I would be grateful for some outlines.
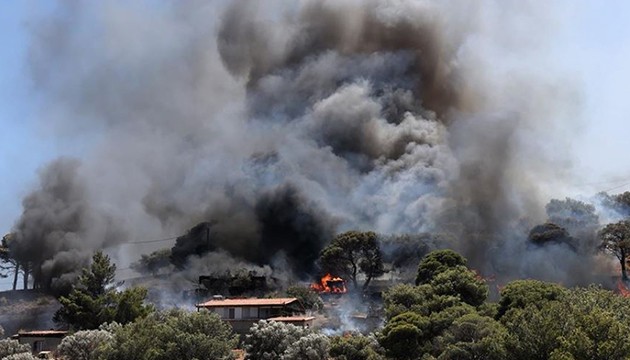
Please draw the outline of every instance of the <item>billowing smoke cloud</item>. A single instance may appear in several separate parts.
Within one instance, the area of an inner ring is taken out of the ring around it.
[[[79,165],[77,161],[68,159],[59,159],[48,165],[40,174],[40,186],[23,200],[24,211],[14,230],[15,234],[9,243],[11,255],[17,260],[21,270],[33,276],[35,287],[47,288],[64,286],[68,281],[73,279],[77,270],[84,266],[94,250],[115,244],[120,240],[117,226],[107,212],[92,205],[86,192],[86,186],[79,172]]]
[[[47,107],[42,122],[60,138],[75,143],[82,151],[82,184],[76,200],[82,207],[113,210],[111,220],[123,231],[118,239],[131,242],[182,234],[195,225],[206,221],[208,235],[181,237],[175,248],[186,252],[200,244],[195,241],[210,242],[201,252],[217,249],[256,264],[283,263],[299,274],[310,272],[319,251],[336,232],[350,229],[373,230],[385,234],[449,233],[449,245],[463,252],[480,271],[504,271],[514,276],[527,276],[532,263],[554,260],[536,252],[536,259],[520,255],[528,231],[516,236],[514,228],[522,217],[542,218],[539,184],[562,176],[562,143],[552,137],[565,115],[565,95],[553,82],[553,75],[538,72],[527,63],[537,51],[533,30],[548,31],[548,15],[523,2],[398,0],[286,1],[257,2],[236,0],[210,3],[196,2],[131,5],[118,2],[60,4],[54,15],[34,25],[30,61],[34,82]],[[41,241],[57,243],[49,235],[64,227],[64,221],[54,220],[47,228],[27,222],[29,207],[14,230],[26,234],[39,228]],[[101,234],[92,234],[92,222],[79,222],[75,242],[98,248],[111,243]],[[135,260],[139,254],[120,251],[117,256],[124,261]],[[515,261],[507,267],[496,261],[508,255]],[[570,275],[555,269],[558,278]]]

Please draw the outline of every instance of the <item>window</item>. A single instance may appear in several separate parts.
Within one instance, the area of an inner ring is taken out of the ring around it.
[[[235,308],[229,308],[228,311],[228,319],[234,319],[235,317]]]
[[[250,308],[248,307],[243,307],[242,310],[242,317],[243,319],[247,319],[251,318],[250,312]]]

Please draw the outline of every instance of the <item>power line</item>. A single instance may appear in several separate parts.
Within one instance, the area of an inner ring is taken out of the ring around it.
[[[605,190],[603,190],[603,192],[607,192],[621,188],[625,187],[626,186],[630,185],[630,182],[627,182],[621,185],[617,186],[616,186],[612,188]]]
[[[148,240],[131,242],[120,244],[121,245],[128,245],[139,244],[152,243],[168,241],[176,239],[181,236],[173,236],[175,237],[166,238],[162,239]]]

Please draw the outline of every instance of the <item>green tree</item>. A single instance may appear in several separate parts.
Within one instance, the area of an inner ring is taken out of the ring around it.
[[[418,272],[416,280],[416,285],[425,284],[431,282],[433,278],[440,273],[457,266],[466,266],[467,262],[464,257],[454,251],[449,249],[437,250],[430,253],[425,256],[420,263],[418,268]]]
[[[413,286],[405,284],[400,284],[392,287],[384,292],[383,295],[384,307],[387,318],[390,319],[400,314],[407,312],[414,312],[419,314],[428,315],[430,310],[429,302],[433,301],[434,297],[434,293],[430,285],[418,286]]]
[[[152,307],[143,304],[147,289],[139,288],[133,288],[118,292],[111,285],[115,276],[116,266],[112,264],[108,256],[99,251],[94,254],[91,265],[83,270],[76,284],[68,296],[63,296],[58,299],[62,306],[54,315],[55,322],[62,323],[79,330],[90,329],[96,329],[101,324],[114,321],[125,324],[145,315],[152,311]]]
[[[529,304],[522,308],[514,308],[501,318],[501,322],[507,328],[509,335],[506,341],[506,347],[511,359],[517,360],[548,359],[550,354],[554,351],[559,348],[561,336],[568,334],[566,332],[573,315],[565,303],[558,301],[552,301],[550,302],[544,302],[537,306],[534,304]]]
[[[335,360],[385,360],[384,350],[378,343],[375,337],[371,336],[364,336],[360,334],[352,334],[349,336],[335,336],[331,338],[331,343],[330,356]]]
[[[232,334],[232,329],[215,314],[206,311],[198,312],[189,312],[178,309],[174,309],[163,312],[156,312],[120,327],[115,327],[113,341],[108,343],[104,348],[105,360],[119,360],[142,359],[161,360],[184,359],[209,360],[230,358],[232,349],[236,347],[238,340],[236,336]]]
[[[411,312],[407,312],[396,316],[387,322],[380,335],[379,342],[385,350],[388,357],[401,360],[410,359],[416,359],[429,350],[429,342],[431,338],[431,324],[428,317]]]
[[[575,322],[573,328],[560,338],[560,344],[558,349],[554,350],[552,358],[561,356],[576,360],[593,360],[626,359],[630,358],[630,344],[627,340],[630,335],[630,329],[627,324],[620,322],[609,312],[599,309],[586,313],[575,311],[572,315]]]
[[[363,285],[363,291],[367,288],[372,279],[385,274],[381,251],[378,243],[377,236],[374,232],[366,232],[350,231],[337,235],[330,244],[320,252],[320,263],[323,270],[331,273],[351,280],[355,289],[358,289],[357,278],[359,272],[363,273],[366,279]]]
[[[605,226],[599,233],[599,237],[601,241],[600,248],[602,251],[613,254],[619,261],[621,268],[622,280],[628,280],[626,265],[628,259],[628,255],[630,255],[630,220],[624,220],[616,223],[612,223]]]
[[[486,282],[473,272],[465,267],[460,265],[437,274],[430,283],[436,295],[447,295],[458,296],[463,302],[476,307],[482,305],[487,298],[489,290]]]
[[[566,289],[561,286],[536,280],[516,280],[506,285],[501,291],[501,297],[499,301],[499,307],[497,313],[497,318],[500,318],[512,309],[522,309],[529,305],[540,307],[549,301],[563,300],[567,293]]]
[[[440,360],[452,359],[471,360],[477,359],[496,360],[500,360],[508,358],[505,346],[505,340],[507,337],[507,331],[501,324],[491,318],[472,313],[456,319],[443,335],[436,340],[440,354],[436,357]]]

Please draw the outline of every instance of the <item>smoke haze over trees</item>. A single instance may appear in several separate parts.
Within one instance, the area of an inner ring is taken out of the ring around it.
[[[543,58],[544,45],[535,40],[553,33],[553,10],[519,2],[463,1],[283,1],[232,1],[143,4],[63,2],[31,25],[28,64],[36,95],[42,99],[41,128],[81,149],[80,160],[61,158],[41,169],[39,185],[23,199],[24,212],[15,224],[9,251],[38,287],[49,288],[75,277],[94,250],[105,249],[125,265],[139,259],[141,249],[118,244],[178,236],[170,256],[174,266],[196,273],[238,262],[288,271],[302,277],[313,272],[318,253],[339,233],[353,230],[392,234],[443,234],[449,245],[464,254],[474,268],[506,277],[534,277],[579,284],[590,280],[589,274],[598,260],[589,248],[595,236],[568,247],[566,241],[545,242],[544,246],[529,246],[522,219],[538,224],[545,222],[546,185],[562,181],[566,159],[562,140],[554,137],[554,129],[573,131],[568,123],[574,110],[571,89],[552,73],[541,73],[528,65],[528,59]],[[567,224],[555,223],[578,237]]]

